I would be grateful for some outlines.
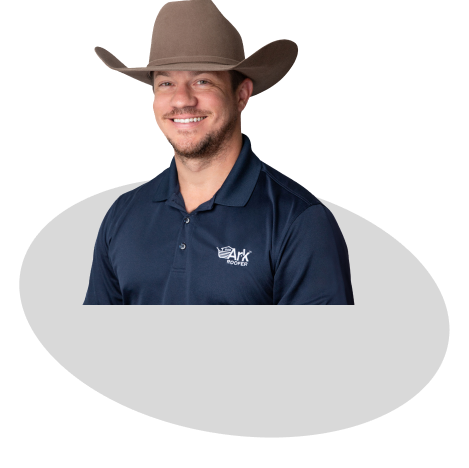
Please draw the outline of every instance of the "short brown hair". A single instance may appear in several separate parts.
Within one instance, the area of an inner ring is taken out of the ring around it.
[[[239,86],[247,77],[247,76],[236,70],[229,70],[232,88],[233,94],[237,90]],[[154,93],[154,71],[150,71],[150,76],[152,83],[152,87]]]

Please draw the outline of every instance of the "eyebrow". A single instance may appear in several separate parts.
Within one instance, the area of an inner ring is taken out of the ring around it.
[[[168,77],[170,77],[171,76],[167,73],[163,71],[159,71],[154,75],[154,79],[155,79],[160,75]],[[193,77],[204,73],[209,73],[211,72],[201,71],[191,71]]]

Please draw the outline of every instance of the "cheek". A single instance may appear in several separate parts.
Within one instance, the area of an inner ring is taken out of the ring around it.
[[[168,97],[163,96],[159,93],[154,96],[153,103],[153,108],[155,112],[155,113],[159,113],[161,115],[167,112],[169,111],[167,110],[172,108],[169,105],[169,101]]]

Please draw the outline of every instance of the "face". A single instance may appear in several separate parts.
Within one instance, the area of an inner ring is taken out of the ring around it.
[[[236,134],[241,131],[240,120],[240,114],[252,93],[252,83],[249,79],[242,83],[235,94],[232,90],[230,74],[226,71],[220,72],[167,71],[154,73],[154,97],[153,108],[157,124],[178,155],[193,159],[206,159],[217,154],[225,148]]]

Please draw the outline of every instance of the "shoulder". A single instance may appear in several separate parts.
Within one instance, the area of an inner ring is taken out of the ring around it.
[[[326,229],[330,223],[330,212],[316,196],[300,184],[271,166],[261,161],[261,165],[258,180],[251,201],[256,212],[262,211],[271,229],[273,258],[275,262],[285,242],[296,237],[301,238],[302,234],[310,229],[313,224],[318,229],[321,224]]]
[[[323,203],[308,190],[300,184],[267,164],[261,161],[261,168],[257,185],[256,186],[257,198],[265,209],[271,212],[276,225],[284,232],[295,220],[299,216],[311,207],[322,207]]]
[[[158,187],[162,179],[166,176],[169,169],[165,169],[162,173],[152,179],[133,189],[122,194],[116,199],[115,203],[118,207],[122,207],[130,203],[134,203],[152,201]]]
[[[153,199],[159,184],[166,174],[169,169],[165,169],[164,171],[149,181],[142,184],[137,187],[122,194],[114,201],[103,219],[103,223],[108,229],[115,226],[130,210],[135,210],[142,206],[153,203]]]
[[[261,175],[264,175],[267,184],[275,191],[275,195],[290,199],[293,201],[296,200],[306,208],[313,205],[320,205],[321,203],[311,192],[295,181],[269,165],[261,161]]]

